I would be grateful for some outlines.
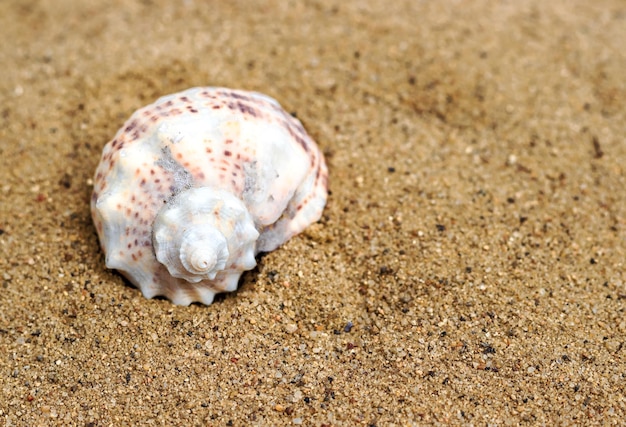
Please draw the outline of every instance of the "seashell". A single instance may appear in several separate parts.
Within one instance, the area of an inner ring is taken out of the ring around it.
[[[199,87],[163,97],[134,113],[105,147],[95,175],[91,206],[92,214],[108,268],[117,269],[149,298],[161,295],[182,306],[195,302],[211,304],[216,293],[236,290],[241,273],[256,266],[256,254],[273,250],[320,218],[327,199],[327,169],[323,155],[297,119],[285,112],[275,100],[261,94],[223,88]]]

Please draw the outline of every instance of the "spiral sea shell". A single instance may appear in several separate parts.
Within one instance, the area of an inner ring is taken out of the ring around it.
[[[196,302],[211,304],[216,293],[236,290],[241,273],[255,267],[257,253],[271,251],[320,218],[327,199],[327,168],[322,154],[299,121],[284,111],[274,99],[257,93],[210,87],[199,87],[163,97],[134,113],[104,149],[95,177],[91,205],[92,215],[108,267],[120,271],[150,299],[161,294],[180,306]]]

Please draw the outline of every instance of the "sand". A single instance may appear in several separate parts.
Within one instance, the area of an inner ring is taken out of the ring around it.
[[[388,426],[421,425],[619,425],[626,418],[626,170],[626,5],[620,0],[494,1],[265,1],[0,1],[0,64],[0,424],[25,426],[218,425]],[[321,221],[259,261],[258,268],[245,275],[238,291],[221,297],[211,306],[178,307],[163,299],[147,300],[114,271],[107,271],[88,209],[92,179],[103,146],[133,111],[162,95],[199,85],[223,86],[260,91],[274,97],[298,117],[325,152],[330,170],[330,199]]]

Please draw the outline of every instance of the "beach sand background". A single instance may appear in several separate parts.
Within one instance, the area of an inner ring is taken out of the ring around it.
[[[619,0],[437,1],[133,1],[7,0],[0,2],[0,124],[0,424],[28,426],[191,425],[619,425],[626,418],[626,170],[626,4]],[[265,92],[298,116],[328,157],[331,196],[321,221],[259,261],[258,269],[245,274],[238,292],[220,297],[212,306],[178,307],[163,299],[147,300],[116,273],[106,269],[89,213],[90,183],[104,145],[134,110],[166,94],[204,84]]]

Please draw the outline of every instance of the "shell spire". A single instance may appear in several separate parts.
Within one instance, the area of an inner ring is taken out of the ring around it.
[[[273,250],[320,218],[327,196],[327,170],[322,153],[306,132],[299,121],[284,111],[275,100],[261,94],[222,88],[200,87],[164,97],[134,113],[104,149],[95,177],[91,205],[93,218],[106,258],[106,267],[119,270],[149,298],[164,295],[176,304],[187,305],[196,301],[209,305],[217,292],[236,290],[241,273],[255,267],[257,253]]]
[[[219,272],[226,269],[240,268],[244,271],[256,267],[255,246],[259,233],[254,226],[253,221],[242,202],[227,192],[206,187],[200,187],[183,191],[164,206],[157,215],[153,227],[153,243],[157,260],[164,265],[172,276],[186,280],[192,283],[197,283],[203,280],[213,280]]]

